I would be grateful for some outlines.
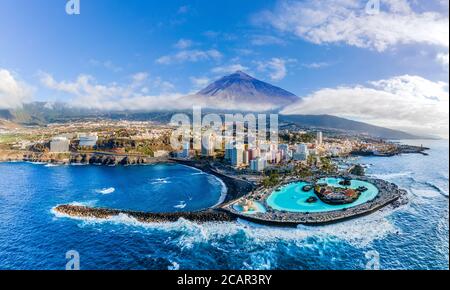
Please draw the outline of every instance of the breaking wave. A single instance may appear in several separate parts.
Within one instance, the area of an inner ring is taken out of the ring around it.
[[[125,214],[120,214],[107,219],[73,217],[58,213],[53,210],[52,213],[57,217],[69,218],[83,222],[83,226],[101,226],[104,224],[110,224],[121,226],[138,228],[144,231],[160,231],[180,234],[177,243],[180,248],[185,249],[192,249],[196,244],[203,243],[210,243],[220,245],[220,240],[227,239],[234,237],[260,245],[280,241],[291,243],[298,243],[312,237],[322,240],[327,240],[327,239],[344,241],[351,244],[356,247],[365,247],[376,240],[382,239],[388,235],[393,234],[399,234],[400,230],[393,224],[390,221],[388,217],[393,211],[381,211],[369,216],[360,218],[331,225],[313,227],[300,225],[296,228],[288,228],[264,226],[241,220],[234,222],[213,222],[201,224],[194,223],[183,219],[173,223],[143,223]]]
[[[61,165],[49,163],[44,166],[46,167],[57,167],[61,166]]]
[[[151,182],[152,185],[159,185],[166,184],[170,184],[171,182],[169,177],[165,178],[161,178],[153,179]]]
[[[114,193],[117,190],[113,187],[109,187],[111,188],[105,188],[96,190],[96,192],[101,194],[106,195]]]
[[[174,206],[174,208],[178,209],[182,209],[186,208],[187,205],[185,201],[180,201],[179,204]]]
[[[396,180],[394,179],[399,178],[412,177],[413,173],[414,172],[399,172],[397,173],[378,174],[370,174],[371,177],[374,177],[379,179],[390,180]]]

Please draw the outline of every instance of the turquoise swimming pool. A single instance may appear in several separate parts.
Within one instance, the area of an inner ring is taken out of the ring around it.
[[[237,204],[233,205],[233,208],[237,211],[247,215],[253,215],[259,213],[266,213],[266,209],[262,203],[255,201],[253,202],[256,208],[256,210],[252,210],[252,209],[246,212],[244,212],[242,205]]]
[[[374,199],[378,195],[379,191],[376,186],[368,182],[357,180],[352,180],[350,188],[355,189],[362,186],[366,187],[368,190],[362,193],[359,199],[353,203],[344,205],[330,205],[325,203],[320,200],[314,203],[308,203],[307,200],[311,197],[317,197],[315,194],[313,189],[307,192],[303,191],[302,189],[305,185],[309,185],[308,183],[302,182],[293,183],[285,186],[274,192],[267,198],[267,205],[276,210],[292,212],[307,213],[327,212],[351,208],[363,204]],[[318,183],[326,183],[331,186],[342,187],[338,184],[343,179],[335,178],[323,178],[318,181]]]

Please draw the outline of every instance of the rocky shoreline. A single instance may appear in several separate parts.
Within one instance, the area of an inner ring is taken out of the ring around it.
[[[351,156],[361,156],[365,157],[367,156],[386,157],[391,157],[403,154],[421,154],[426,156],[429,154],[425,152],[431,149],[426,147],[421,146],[405,145],[399,145],[395,151],[392,151],[383,153],[379,153],[372,151],[361,151],[357,150],[350,153]]]
[[[83,164],[86,165],[95,165],[116,166],[121,165],[125,166],[130,165],[138,165],[160,163],[164,162],[168,163],[172,162],[166,158],[156,158],[144,156],[122,155],[103,153],[41,153],[25,151],[2,151],[0,154],[0,162],[27,162],[46,163],[58,165]]]

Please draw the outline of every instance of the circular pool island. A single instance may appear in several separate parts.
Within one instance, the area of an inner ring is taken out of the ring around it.
[[[258,223],[277,226],[318,225],[329,224],[354,218],[372,213],[390,204],[395,208],[407,202],[407,192],[394,184],[383,180],[357,176],[317,176],[313,181],[295,180],[287,181],[273,188],[268,189],[262,188],[239,200],[223,206],[222,209],[238,217]],[[259,204],[263,205],[265,210],[252,212],[252,214],[244,214],[237,205],[244,200],[259,201]],[[351,198],[347,200],[342,204],[331,199],[338,197],[339,201],[339,195],[344,195]],[[325,198],[316,192],[324,187],[328,192],[320,192],[327,197]]]
[[[354,207],[365,203],[374,199],[378,196],[379,192],[378,188],[370,182],[360,180],[352,179],[350,186],[343,186],[339,184],[345,179],[339,178],[322,178],[317,181],[316,184],[322,184],[334,188],[347,188],[352,190],[365,189],[355,201],[347,204],[332,204],[322,201],[322,198],[318,199],[317,196],[311,183],[303,182],[298,182],[287,184],[270,194],[266,201],[268,206],[273,209],[280,211],[294,212],[299,213],[314,213],[335,211]],[[310,189],[309,191],[305,191],[305,189]]]

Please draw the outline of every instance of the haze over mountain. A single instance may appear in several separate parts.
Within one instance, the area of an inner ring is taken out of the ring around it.
[[[296,95],[285,90],[254,78],[240,70],[230,75],[222,77],[194,95],[190,95],[182,98],[182,102],[186,102],[189,104],[193,104],[208,108],[216,108],[230,110],[261,111],[268,111],[282,108],[299,100]]]
[[[280,120],[283,122],[291,123],[302,127],[332,129],[340,131],[345,131],[351,133],[365,135],[387,139],[407,139],[430,138],[436,138],[433,136],[418,136],[404,132],[372,125],[365,123],[329,115],[280,115]]]
[[[0,110],[0,119],[6,120],[20,124],[31,125],[41,125],[53,122],[61,122],[89,117],[101,117],[140,120],[148,120],[164,122],[169,122],[173,111],[183,109],[188,113],[192,112],[192,105],[202,106],[204,113],[208,111],[223,112],[275,112],[280,111],[294,103],[302,100],[296,95],[285,90],[256,79],[241,71],[238,71],[230,75],[221,78],[195,94],[182,97],[178,100],[173,110],[156,111],[156,110],[111,111],[87,109],[73,107],[69,104],[61,103],[51,104],[44,102],[36,102],[24,104],[22,108],[14,110]],[[344,130],[354,133],[358,133],[388,139],[403,139],[416,138],[416,136],[404,132],[380,127],[364,123],[333,116],[329,115],[279,115],[280,122],[285,122],[304,127]]]

